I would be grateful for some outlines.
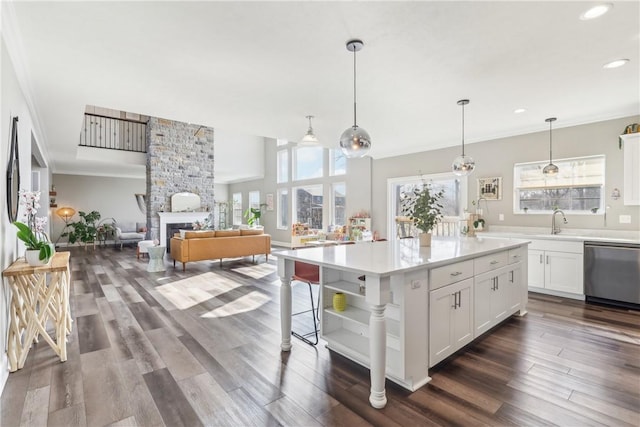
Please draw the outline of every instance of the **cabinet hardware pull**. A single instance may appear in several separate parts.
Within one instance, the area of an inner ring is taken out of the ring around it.
[[[459,291],[457,292],[458,296],[458,306],[460,309],[461,305],[461,291]]]
[[[549,256],[546,256],[546,263],[548,266],[549,262]]]
[[[514,281],[514,271],[510,271],[510,282],[513,283]]]
[[[457,276],[462,274],[462,272],[458,271],[456,272],[450,273],[451,276]]]
[[[496,260],[494,260],[489,263],[492,265],[494,265],[500,262]]]
[[[540,254],[540,264],[544,263],[543,262],[543,256],[544,255]]]
[[[516,258],[520,258],[520,255],[515,255],[512,257]]]

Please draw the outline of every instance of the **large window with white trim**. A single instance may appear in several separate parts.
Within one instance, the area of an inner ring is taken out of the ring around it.
[[[289,178],[289,151],[286,149],[282,149],[277,151],[277,183],[284,183],[288,182]]]
[[[548,214],[558,209],[575,214],[596,214],[603,213],[605,174],[605,155],[554,160],[554,164],[559,167],[559,173],[553,177],[547,177],[541,172],[548,162],[519,163],[514,165],[514,214]]]
[[[233,193],[232,198],[232,221],[233,225],[238,225],[242,224],[242,193]]]
[[[294,188],[294,207],[293,211],[294,215],[294,223],[308,224],[309,228],[316,229],[323,229],[323,185],[308,185]]]
[[[260,191],[250,191],[248,195],[249,195],[249,208],[259,209],[260,207]]]
[[[324,177],[323,176],[324,164],[324,151],[323,147],[303,147],[294,148],[294,180],[304,180]]]
[[[289,224],[289,192],[287,188],[281,188],[277,190],[277,225],[276,225],[278,229],[287,229]]]

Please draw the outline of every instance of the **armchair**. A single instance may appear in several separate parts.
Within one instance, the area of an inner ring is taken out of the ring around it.
[[[146,235],[146,223],[135,223],[135,228],[133,223],[128,223],[124,222],[122,223],[117,223],[115,227],[115,245],[120,244],[120,249],[122,249],[124,244],[136,243],[145,239]]]

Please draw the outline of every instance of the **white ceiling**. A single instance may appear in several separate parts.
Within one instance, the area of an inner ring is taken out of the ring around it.
[[[306,115],[313,114],[316,134],[326,146],[336,146],[343,130],[352,124],[353,55],[345,49],[346,40],[359,37],[366,44],[358,56],[358,124],[372,135],[372,157],[379,158],[460,144],[461,112],[456,100],[468,97],[472,102],[465,108],[467,143],[548,129],[547,116],[559,117],[553,128],[640,114],[640,2],[615,2],[611,12],[591,22],[577,19],[593,1],[541,2],[147,2],[16,2],[3,9],[19,38],[21,58],[54,172],[94,173],[105,165],[84,165],[74,160],[84,106],[91,105],[211,126],[228,132],[299,140],[307,130]],[[623,68],[604,70],[602,65],[618,57],[631,59]],[[512,112],[520,106],[528,110],[522,114]],[[111,164],[107,170],[118,172]]]

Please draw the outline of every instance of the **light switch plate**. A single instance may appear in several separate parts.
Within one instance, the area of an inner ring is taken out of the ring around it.
[[[619,215],[619,223],[622,224],[627,224],[631,223],[631,216],[629,215]]]
[[[500,213],[499,216],[499,221],[504,221],[504,214]]]

